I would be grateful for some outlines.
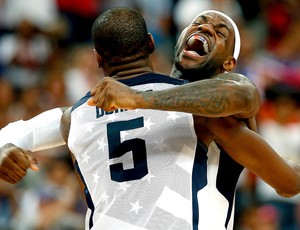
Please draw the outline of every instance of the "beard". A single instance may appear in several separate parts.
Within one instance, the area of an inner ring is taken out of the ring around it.
[[[193,68],[184,68],[178,63],[180,62],[175,62],[175,66],[177,70],[181,73],[178,78],[182,79],[187,80],[190,82],[193,82],[205,79],[208,79],[217,74],[220,73],[220,67],[221,65],[215,61],[211,60],[208,64],[207,62],[204,66],[201,66]]]

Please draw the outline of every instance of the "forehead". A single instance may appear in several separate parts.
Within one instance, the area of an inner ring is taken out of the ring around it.
[[[211,23],[215,26],[221,27],[219,26],[226,27],[229,31],[233,31],[234,30],[232,25],[230,21],[227,18],[220,14],[215,12],[203,12],[196,16],[193,22],[197,21],[201,21],[200,20],[206,23]]]

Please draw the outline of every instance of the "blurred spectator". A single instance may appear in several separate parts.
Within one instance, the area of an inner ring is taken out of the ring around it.
[[[296,56],[299,56],[300,44],[300,40],[298,39],[300,36],[299,27],[300,29],[300,18],[299,14],[300,6],[300,2],[297,0],[281,1],[283,0],[266,0],[264,6],[266,23],[267,25],[267,38],[266,49],[282,59],[290,59]]]
[[[98,69],[95,57],[93,51],[93,47],[88,45],[79,45],[71,48],[68,55],[67,59],[67,63],[66,69],[64,73],[64,83],[66,87],[66,95],[68,100],[73,104],[83,96],[100,80],[102,76],[102,72]]]
[[[12,86],[9,81],[2,79],[4,78],[0,78],[0,127],[3,127],[9,122],[13,120],[8,116],[10,116],[9,111],[10,113],[15,97],[15,93]]]
[[[67,45],[72,45],[75,43],[85,43],[91,41],[91,31],[92,25],[94,21],[100,12],[101,6],[101,1],[97,0],[84,0],[86,1],[78,0],[51,0],[56,2],[57,9],[58,9],[61,15],[66,21],[68,28],[67,34],[63,40],[62,38],[63,46]]]
[[[59,157],[43,158],[43,162],[44,176],[36,183],[36,187],[31,185],[29,189],[26,189],[20,198],[20,208],[13,222],[15,229],[22,230],[60,230],[64,229],[73,230],[80,230],[84,229],[84,216],[82,212],[83,210],[77,210],[77,203],[79,199],[78,194],[80,194],[75,176],[73,172],[70,164],[68,155],[63,154],[63,157]]]
[[[49,32],[55,27],[59,20],[59,16],[57,8],[54,0],[25,0],[27,1],[19,0],[1,0],[3,6],[2,22],[6,28],[8,30],[12,31],[21,24],[24,20],[29,22],[35,27],[41,31]]]
[[[17,205],[14,185],[6,183],[7,182],[0,181],[0,229],[3,230],[11,230],[12,228],[12,224],[11,220],[14,216],[17,209]]]
[[[300,162],[300,111],[299,107],[300,97],[300,89],[282,83],[278,83],[271,86],[266,89],[266,100],[262,107],[259,118],[259,132],[264,139],[283,157],[292,160],[296,162]],[[297,219],[297,207],[300,201],[300,194],[292,198],[282,198],[269,186],[259,179],[257,181],[257,198],[259,203],[265,204],[269,204],[278,209],[278,219],[281,230],[293,230],[300,229],[300,224]]]
[[[41,34],[37,28],[29,21],[25,20],[21,20],[16,28],[15,33],[12,33],[4,35],[0,38],[0,62],[5,66],[3,74],[6,79],[11,82],[15,90],[21,91],[21,90],[36,86],[43,81],[42,75],[43,69],[51,55],[51,44],[49,38]]]
[[[279,226],[278,219],[278,214],[277,209],[272,206],[268,205],[264,205],[264,206],[255,207],[250,207],[244,210],[235,228],[235,230],[282,230]]]

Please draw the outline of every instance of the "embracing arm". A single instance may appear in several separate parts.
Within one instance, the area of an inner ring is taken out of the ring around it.
[[[253,116],[257,113],[260,106],[260,96],[258,90],[252,82],[244,76],[236,73],[222,73],[211,79],[202,80],[173,88],[167,90],[142,92],[133,90],[126,86],[108,77],[103,79],[91,92],[93,96],[89,105],[96,105],[106,110],[110,111],[117,108],[132,109],[140,108],[143,109],[155,109],[159,110],[187,112],[196,115],[208,117],[220,117],[232,115],[239,118],[248,118]]]
[[[290,162],[281,158],[277,152],[260,136],[256,133],[250,130],[239,120],[231,117],[219,119],[213,118],[208,119],[207,125],[215,137],[215,141],[237,162],[251,171],[275,189],[278,194],[284,197],[292,197],[300,192],[300,166],[295,162]]]

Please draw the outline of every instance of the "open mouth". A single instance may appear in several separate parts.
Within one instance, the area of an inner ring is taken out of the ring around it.
[[[207,54],[208,54],[209,50],[208,43],[206,39],[200,35],[198,34],[193,34],[188,38],[186,43],[187,45],[186,51],[193,51],[197,53],[198,55],[203,56]]]

